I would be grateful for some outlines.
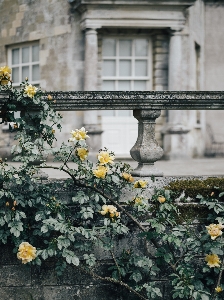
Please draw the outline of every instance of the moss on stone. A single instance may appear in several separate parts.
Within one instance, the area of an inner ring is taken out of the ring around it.
[[[185,197],[189,197],[195,199],[196,201],[196,196],[200,194],[201,195],[205,197],[209,196],[213,198],[218,198],[220,193],[224,191],[224,178],[220,178],[210,177],[204,180],[197,179],[185,180],[179,180],[169,183],[169,185],[165,186],[164,189],[168,189],[173,191],[174,192],[176,197],[180,197],[184,191]],[[219,198],[219,202],[220,201],[224,202],[224,196],[223,196]]]

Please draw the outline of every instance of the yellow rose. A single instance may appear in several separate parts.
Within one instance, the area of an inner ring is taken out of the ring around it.
[[[75,129],[73,132],[73,129],[70,133],[72,136],[73,137],[68,140],[72,142],[79,140],[84,140],[90,137],[87,134],[88,131],[85,131],[85,128],[83,127],[80,129]]]
[[[4,67],[0,67],[0,77],[4,78],[9,80],[10,78],[11,70],[12,69],[7,66],[2,66]]]
[[[131,203],[132,204],[141,205],[143,200],[142,197],[136,197],[136,199],[135,197]]]
[[[112,164],[114,159],[115,159],[115,156],[110,156],[110,154],[106,151],[101,151],[98,156],[98,159],[100,163],[100,165],[108,164]]]
[[[221,229],[223,229],[224,227],[222,224],[211,224],[208,226],[204,226],[207,228],[208,232],[208,233],[211,237],[212,240],[214,240],[218,237],[222,235],[222,233]]]
[[[17,254],[17,258],[23,261],[21,262],[24,264],[30,262],[36,258],[36,248],[31,245],[27,242],[22,242],[19,246],[18,252]]]
[[[102,215],[106,215],[109,211],[108,206],[107,205],[103,205],[102,208],[102,209],[99,213]]]
[[[117,209],[116,207],[112,205],[108,205],[108,209],[109,213],[114,214],[112,213],[116,213]]]
[[[106,215],[112,219],[115,217],[118,218],[120,217],[120,212],[117,212],[117,208],[115,206],[111,205],[103,205],[102,208],[102,210],[98,212],[102,215]]]
[[[205,260],[207,263],[207,264],[210,268],[213,267],[220,267],[221,262],[220,261],[219,257],[215,254],[208,254],[207,256],[206,254]]]
[[[147,186],[147,182],[143,180],[139,180],[134,183],[134,188],[146,188]]]
[[[36,93],[36,92],[38,89],[34,86],[33,86],[30,84],[26,86],[24,90],[24,93],[27,94],[28,97],[33,98]]]
[[[134,179],[131,174],[127,173],[123,173],[122,176],[123,178],[129,182],[133,182],[134,180]]]
[[[78,148],[77,150],[77,154],[79,157],[81,161],[82,159],[82,161],[86,159],[88,155],[88,150],[85,148]]]
[[[9,81],[8,79],[1,79],[0,81],[1,85],[7,85]]]
[[[223,291],[221,287],[219,286],[218,285],[215,289],[216,292],[219,293]]]
[[[156,199],[161,203],[164,203],[166,200],[166,198],[162,196],[160,196]]]
[[[52,100],[54,98],[50,95],[47,96],[48,100]]]
[[[93,174],[98,178],[100,178],[104,179],[107,173],[108,169],[104,166],[98,166],[97,169],[93,170]]]

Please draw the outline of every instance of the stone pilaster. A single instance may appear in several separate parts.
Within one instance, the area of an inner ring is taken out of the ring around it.
[[[186,112],[182,110],[169,110],[168,115],[168,123],[163,131],[164,135],[164,151],[166,159],[185,159],[190,158],[188,138],[188,132],[190,131],[186,125],[187,121]],[[182,39],[182,35],[181,31],[178,27],[176,30],[171,30],[170,40],[169,47],[169,63],[168,84],[169,90],[174,91],[178,91],[182,90],[183,82],[183,75],[182,77],[183,69],[183,58]]]
[[[97,76],[98,54],[98,44],[97,29],[86,29],[85,34],[85,55],[84,84],[84,91],[97,91]],[[101,135],[102,131],[100,125],[98,121],[98,114],[96,110],[90,111],[85,111],[84,116],[84,125],[91,139],[87,141],[90,147],[90,153],[92,153],[92,159],[101,147]]]

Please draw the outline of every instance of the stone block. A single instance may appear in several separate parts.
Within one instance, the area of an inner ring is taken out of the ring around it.
[[[165,64],[165,63],[168,64],[168,54],[161,54],[159,53],[158,55],[158,53],[154,55],[154,60],[155,62],[159,61]]]
[[[167,69],[168,67],[168,61],[166,62],[156,61],[154,65],[154,69]]]
[[[45,299],[41,288],[37,287],[30,288],[26,287],[11,287],[13,286],[5,288],[1,287],[0,288],[0,299],[3,300],[49,300],[53,299],[52,300],[54,299],[50,297]],[[61,300],[63,299],[62,297]]]
[[[43,288],[44,300],[65,300],[63,299],[70,300],[115,300],[122,299],[117,291],[117,288],[113,285],[99,285],[101,286],[93,285],[89,285],[84,288],[80,288],[79,286],[67,286],[49,287],[45,287]]]
[[[154,84],[157,85],[167,85],[167,81],[168,81],[166,77],[155,77],[154,80]]]
[[[20,264],[22,265],[12,265],[0,266],[0,286],[22,286],[31,285],[31,270],[29,266],[27,266]]]
[[[163,78],[167,78],[168,74],[168,71],[165,69],[159,69],[155,70],[154,74],[155,78],[162,77]]]
[[[154,52],[155,53],[168,53],[167,48],[163,47],[155,47]]]

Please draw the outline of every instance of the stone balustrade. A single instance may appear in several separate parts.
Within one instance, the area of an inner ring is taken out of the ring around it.
[[[155,168],[154,163],[161,158],[163,154],[163,150],[158,144],[155,138],[155,124],[156,120],[160,115],[161,110],[224,110],[224,91],[203,91],[199,92],[191,91],[158,91],[132,92],[134,91],[125,92],[81,91],[74,91],[68,92],[54,91],[44,93],[43,99],[46,99],[49,94],[53,97],[52,105],[56,110],[61,111],[94,110],[133,110],[133,115],[138,121],[138,137],[136,142],[130,152],[133,159],[138,162],[138,166],[133,172],[133,176],[163,176],[162,172]],[[4,103],[9,99],[13,102],[11,95],[6,93],[0,93],[0,109],[4,114]]]

